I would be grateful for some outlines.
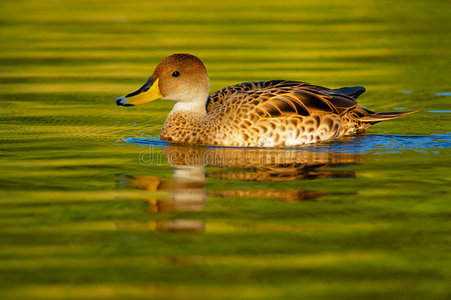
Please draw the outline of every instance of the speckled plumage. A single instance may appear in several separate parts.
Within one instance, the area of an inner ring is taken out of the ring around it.
[[[366,90],[362,87],[349,87],[337,89],[331,89],[302,82],[281,80],[242,83],[227,87],[212,94],[208,98],[198,97],[191,101],[183,94],[183,88],[191,92],[190,88],[205,92],[205,86],[208,86],[208,76],[202,63],[198,58],[188,54],[175,54],[162,61],[151,77],[153,81],[163,77],[165,72],[174,74],[174,70],[182,70],[176,79],[166,75],[168,82],[159,81],[160,89],[171,90],[168,86],[175,86],[182,92],[169,94],[170,96],[161,95],[163,99],[170,98],[177,101],[174,108],[168,116],[161,131],[161,139],[172,143],[248,147],[268,147],[297,146],[334,139],[363,131],[374,123],[402,116],[412,112],[381,113],[373,112],[357,105],[356,99]],[[126,98],[119,98],[119,105],[126,105]],[[195,79],[199,75],[198,86]],[[178,101],[177,97],[184,100]]]

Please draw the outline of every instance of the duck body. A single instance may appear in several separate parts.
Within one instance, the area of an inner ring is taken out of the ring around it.
[[[378,122],[399,117],[412,112],[379,113],[370,111],[358,105],[356,100],[366,89],[362,87],[350,87],[331,89],[303,82],[280,80],[242,83],[224,88],[208,96],[209,83],[205,68],[197,57],[187,54],[175,54],[162,61],[144,86],[135,92],[117,99],[116,104],[125,106],[143,103],[143,93],[151,94],[149,99],[158,98],[177,100],[173,109],[169,114],[160,133],[161,139],[168,142],[181,144],[230,146],[235,147],[287,147],[298,146],[335,139],[360,132]],[[173,93],[174,85],[179,90]],[[169,78],[169,83],[165,82],[165,78]],[[167,76],[166,72],[172,76]],[[132,99],[137,96],[137,100]]]
[[[356,105],[356,101],[349,95],[338,94],[337,90],[331,90],[301,82],[278,80],[259,82],[249,82],[227,87],[212,94],[208,99],[206,105],[206,115],[200,115],[181,112],[174,112],[169,115],[161,132],[161,139],[172,143],[214,145],[244,147],[264,147],[295,146],[333,139],[361,131],[371,125],[357,121],[356,114],[348,111]],[[329,102],[334,100],[333,96],[342,98],[340,104],[345,108],[336,108]],[[356,95],[366,90],[361,87],[355,87],[345,90]]]

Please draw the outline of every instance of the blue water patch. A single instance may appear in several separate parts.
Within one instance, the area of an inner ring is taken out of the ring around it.
[[[439,93],[434,94],[437,96],[451,96],[451,92],[441,92]]]
[[[342,140],[325,143],[308,145],[301,147],[291,147],[286,149],[297,149],[305,151],[326,151],[340,153],[348,153],[363,154],[371,152],[376,154],[381,153],[396,153],[403,150],[413,150],[421,152],[428,151],[432,153],[438,153],[437,150],[451,148],[451,132],[444,134],[422,135],[397,135],[375,134],[370,134],[352,137],[346,140]],[[152,146],[168,146],[170,143],[165,142],[158,138],[149,136],[145,138],[136,138],[128,137],[121,140],[127,143],[134,144]],[[215,148],[219,146],[209,146],[209,148]]]
[[[141,145],[158,146],[166,146],[171,144],[164,141],[163,141],[157,137],[148,136],[144,138],[138,138],[128,137],[121,140],[125,142],[127,143]]]
[[[414,92],[410,90],[406,91],[401,92],[404,94],[411,94]]]
[[[428,113],[451,113],[451,111],[449,110],[430,110],[432,111],[428,111]]]
[[[413,150],[421,152],[428,151],[434,149],[440,149],[451,148],[451,134],[447,134],[419,135],[386,135],[370,134],[362,136],[358,136],[348,141],[338,141],[331,145],[325,147],[319,146],[316,150],[321,150],[348,153],[357,153],[362,154],[370,152],[377,153],[395,153],[404,150]]]

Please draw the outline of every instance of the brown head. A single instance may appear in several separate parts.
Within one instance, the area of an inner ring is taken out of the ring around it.
[[[183,54],[174,54],[164,59],[158,64],[153,73],[145,84],[141,88],[134,92],[118,98],[116,101],[116,105],[128,106],[137,105],[153,101],[157,99],[167,99],[193,106],[204,106],[208,96],[209,88],[209,81],[206,69],[200,59],[193,55]]]

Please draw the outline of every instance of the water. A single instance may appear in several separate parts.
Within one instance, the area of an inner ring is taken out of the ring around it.
[[[450,145],[451,141],[449,103],[451,4],[445,1],[281,1],[174,2],[126,1],[0,1],[0,102],[2,106],[0,113],[0,299],[381,299],[449,299],[451,278],[450,181]],[[114,99],[139,87],[162,57],[177,52],[189,52],[202,57],[210,74],[212,91],[237,82],[272,79],[301,80],[331,87],[363,85],[368,89],[359,102],[368,108],[381,111],[420,110],[420,112],[373,126],[367,134],[327,143],[287,149],[192,147],[170,145],[158,139],[159,131],[172,104],[161,100],[140,107],[117,107]]]

